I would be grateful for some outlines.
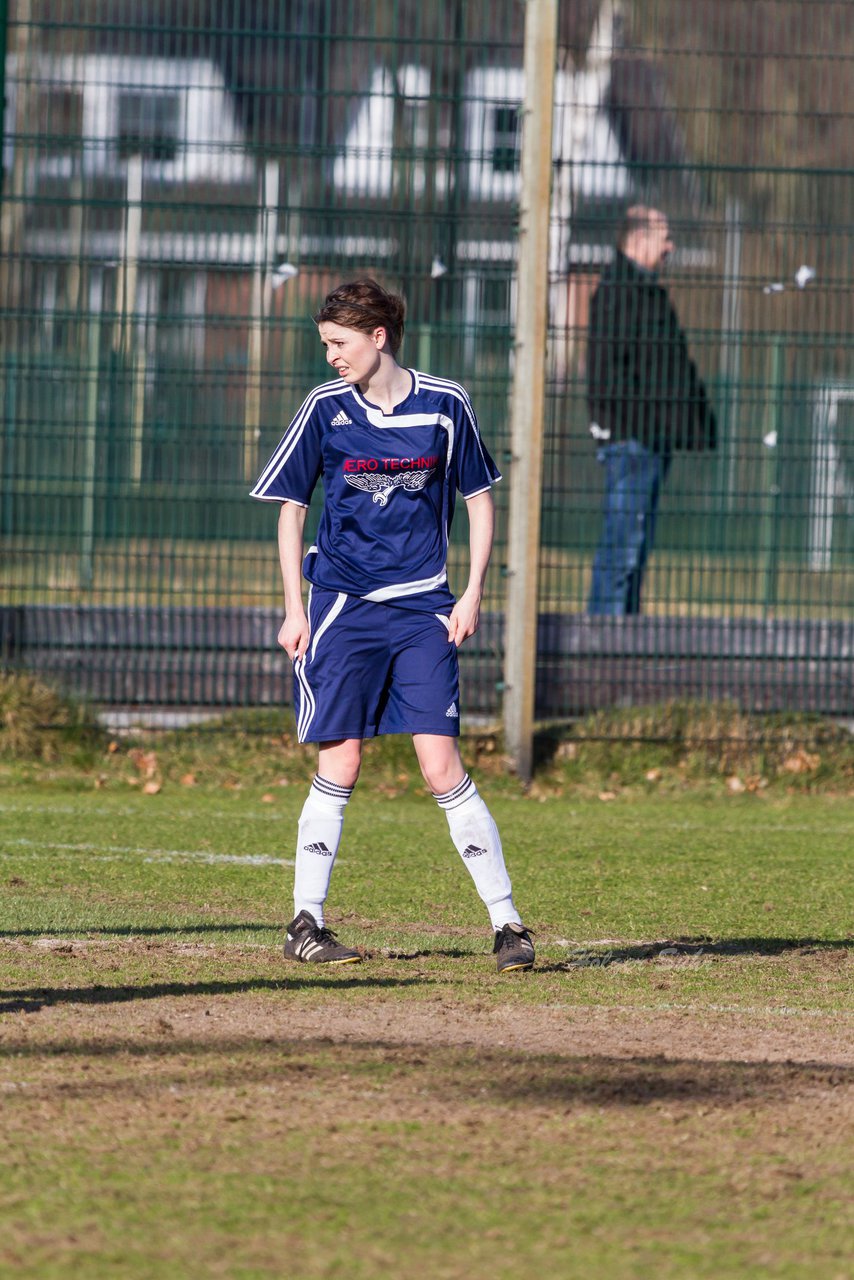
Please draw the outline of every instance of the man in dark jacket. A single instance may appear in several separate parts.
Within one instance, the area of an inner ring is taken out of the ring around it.
[[[688,353],[685,336],[667,293],[656,275],[674,247],[665,214],[644,205],[629,208],[618,238],[615,259],[603,273],[591,303],[588,355],[588,398],[591,420],[590,430],[598,446],[597,457],[605,472],[604,523],[594,562],[588,613],[620,615],[639,613],[643,571],[653,541],[658,500],[675,450],[715,449],[717,424],[703,384]]]

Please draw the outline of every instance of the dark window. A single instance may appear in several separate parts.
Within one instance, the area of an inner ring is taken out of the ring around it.
[[[180,96],[176,94],[155,94],[148,92],[123,92],[119,95],[118,114],[118,144],[120,157],[125,158],[133,154],[140,154],[146,158],[161,161],[174,160],[178,152],[180,108]]]
[[[481,294],[480,301],[481,313],[480,318],[482,323],[492,326],[507,326],[510,322],[511,292],[511,283],[509,277],[487,276],[481,280]]]
[[[841,396],[837,404],[836,424],[834,433],[843,474],[839,488],[845,492],[849,515],[854,511],[854,399],[850,397],[850,392],[847,388],[845,394]]]
[[[495,106],[493,113],[494,139],[492,153],[492,166],[495,173],[513,173],[519,170],[519,152],[520,148],[519,127],[519,108],[511,105]]]
[[[51,88],[41,93],[38,103],[38,130],[47,141],[47,145],[53,147],[61,140],[71,137],[78,142],[83,133],[83,93],[75,88]]]

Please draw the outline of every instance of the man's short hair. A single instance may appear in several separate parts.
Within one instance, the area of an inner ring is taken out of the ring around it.
[[[636,232],[647,228],[654,218],[666,216],[655,207],[637,204],[626,209],[618,231],[617,240],[617,246],[620,250],[624,250],[629,238]]]

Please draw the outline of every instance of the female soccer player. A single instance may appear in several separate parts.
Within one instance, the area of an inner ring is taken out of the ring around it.
[[[251,491],[257,499],[280,502],[278,540],[286,614],[277,639],[294,663],[294,697],[299,741],[319,743],[318,768],[299,820],[294,889],[295,916],[287,927],[285,958],[306,962],[340,964],[360,961],[360,952],[342,945],[324,924],[323,911],[348,803],[359,774],[363,740],[380,734],[411,733],[422,775],[446,817],[453,840],[490,915],[499,972],[532,968],[535,949],[515,907],[498,830],[458,754],[459,700],[457,647],[476,631],[495,525],[491,485],[501,477],[482,442],[468,394],[454,382],[404,368],[395,359],[404,331],[404,301],[369,278],[333,289],[314,320],[335,378],[311,391]],[[457,488],[466,502],[470,526],[470,571],[467,587],[456,602],[447,584],[446,557]],[[322,474],[325,498],[316,541],[303,558],[303,533],[308,503]],[[309,585],[307,608],[303,604],[301,570]]]

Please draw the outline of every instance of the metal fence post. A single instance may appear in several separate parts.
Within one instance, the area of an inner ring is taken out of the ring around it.
[[[779,552],[780,493],[780,449],[784,374],[783,357],[784,336],[778,333],[773,336],[770,360],[770,384],[767,429],[763,439],[762,490],[762,518],[760,528],[760,551],[763,581],[763,608],[766,616],[777,604],[777,572]]]
[[[742,356],[742,270],[743,214],[741,203],[737,198],[731,197],[726,199],[725,214],[726,231],[721,326],[720,370],[723,396],[723,422],[724,434],[722,454],[723,474],[723,509],[731,513],[736,508],[737,457],[739,429],[739,396]]]
[[[505,634],[505,692],[504,719],[507,750],[519,775],[528,781],[532,774],[538,603],[538,566],[542,481],[544,395],[548,296],[548,270],[554,88],[557,44],[557,0],[527,0],[524,62],[525,78],[521,162],[521,187],[517,271],[517,304],[511,408],[511,460]]]
[[[17,429],[18,356],[14,350],[3,357],[2,367],[3,427],[0,452],[0,471],[2,475],[2,495],[0,499],[0,534],[13,534],[15,527],[16,439]]]
[[[97,468],[98,402],[100,367],[100,340],[103,303],[103,270],[93,266],[90,274],[88,306],[89,310],[87,360],[87,377],[84,424],[81,525],[80,583],[83,588],[89,589],[94,583],[94,549],[95,499]]]
[[[0,146],[2,146],[5,139],[5,125],[6,91],[5,83],[6,73],[6,60],[8,48],[8,0],[0,0]],[[0,154],[0,198],[2,198],[3,190],[4,167],[2,161],[2,154]]]

